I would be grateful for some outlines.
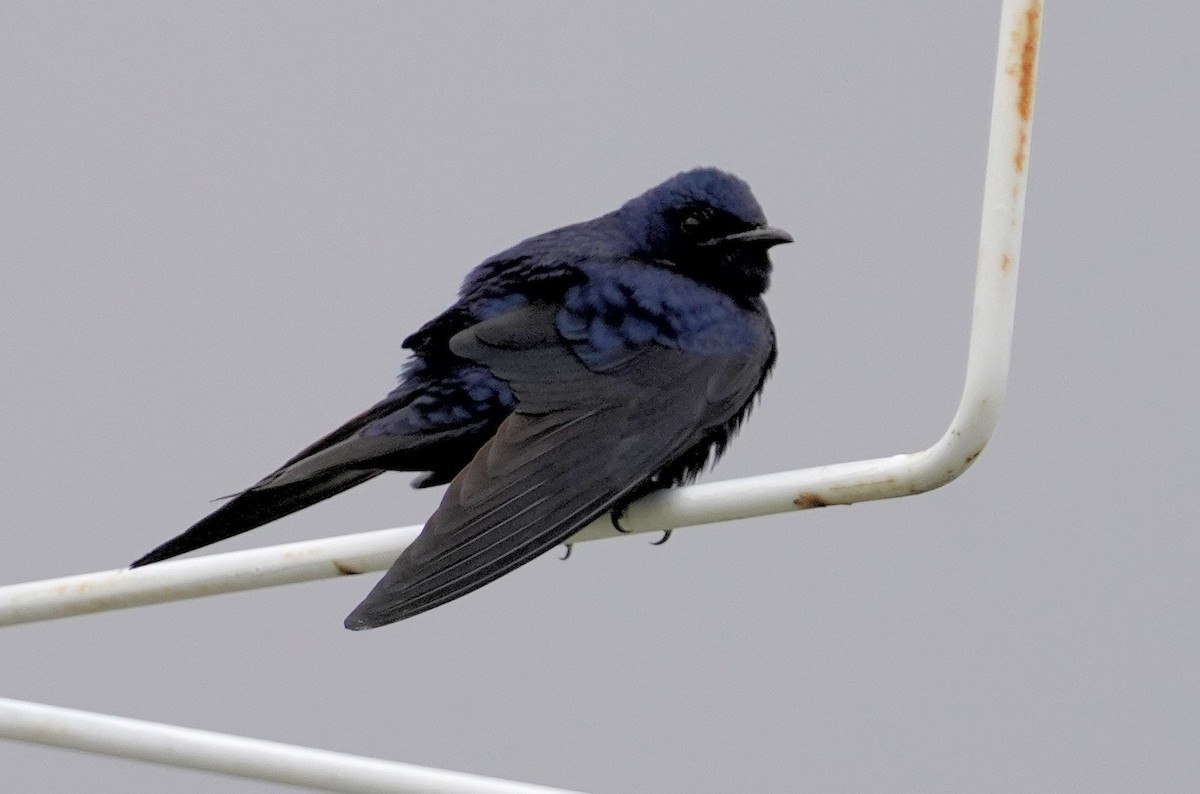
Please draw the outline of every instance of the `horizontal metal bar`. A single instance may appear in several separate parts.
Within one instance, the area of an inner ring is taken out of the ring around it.
[[[220,594],[385,570],[422,529],[416,525],[183,559],[165,561],[133,569],[117,569],[0,587],[0,626],[40,621]],[[944,460],[946,445],[912,455],[813,468],[688,487],[658,494],[638,502],[622,517],[621,526],[630,533],[651,532],[810,508],[919,493],[950,480],[970,464],[969,453],[958,453],[957,467]],[[607,517],[587,526],[572,539],[572,543],[619,536]],[[952,447],[961,446],[960,435],[951,438]]]
[[[354,794],[573,794],[577,792],[316,749],[77,710],[0,698],[0,736],[10,739],[297,786],[326,791]]]
[[[134,569],[118,569],[0,587],[0,626],[39,621],[308,581],[356,573],[386,569],[419,532],[419,525],[162,562]]]

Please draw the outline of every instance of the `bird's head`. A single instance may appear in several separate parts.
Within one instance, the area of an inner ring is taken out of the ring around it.
[[[764,213],[745,182],[733,175],[713,168],[698,168],[677,175],[625,204],[615,213],[616,219],[634,242],[639,257],[681,273],[735,297],[751,298],[762,294],[768,286],[771,267],[767,249],[778,244],[792,242],[793,238],[786,232],[768,225]]]

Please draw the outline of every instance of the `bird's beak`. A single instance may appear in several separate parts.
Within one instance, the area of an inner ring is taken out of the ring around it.
[[[747,244],[747,243],[760,245],[765,248],[780,244],[790,243],[795,240],[790,234],[779,228],[768,226],[764,226],[727,235],[708,241],[703,245],[721,245],[730,243]]]

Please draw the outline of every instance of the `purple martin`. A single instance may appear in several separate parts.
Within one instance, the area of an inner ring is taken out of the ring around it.
[[[305,449],[270,474],[182,533],[132,563],[134,567],[173,557],[266,524],[389,471],[422,472],[415,487],[449,484],[440,505],[416,538],[344,624],[354,630],[375,627],[416,615],[479,588],[567,540],[586,524],[655,490],[691,481],[724,451],[762,388],[776,358],[775,333],[762,298],[771,273],[768,249],[793,238],[769,224],[745,181],[713,168],[700,168],[678,174],[606,215],[532,237],[484,261],[467,276],[455,303],[403,341],[413,355],[402,370],[398,386],[379,403]]]

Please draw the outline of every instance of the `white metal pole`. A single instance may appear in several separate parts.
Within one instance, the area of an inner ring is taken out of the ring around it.
[[[811,508],[911,495],[937,488],[958,477],[981,454],[996,425],[1005,393],[1011,349],[1043,0],[1006,0],[1003,5],[995,81],[971,334],[965,383],[960,405],[947,431],[933,446],[919,452],[692,486],[657,493],[629,507],[621,526],[631,532],[649,532]],[[386,569],[421,529],[409,526],[251,550],[162,562],[132,570],[122,569],[0,587],[0,626]],[[617,535],[607,517],[579,531],[572,543]]]
[[[89,712],[0,698],[0,735],[12,739],[173,766],[220,773],[326,791],[356,794],[579,794],[570,791],[347,754]]]
[[[119,569],[0,587],[0,626],[44,620],[267,587],[386,569],[421,530],[419,525],[176,560],[170,560],[134,569]]]

